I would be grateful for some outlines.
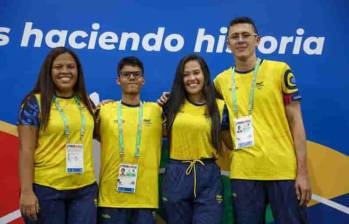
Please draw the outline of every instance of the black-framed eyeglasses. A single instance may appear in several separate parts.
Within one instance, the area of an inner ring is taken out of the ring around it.
[[[142,72],[138,71],[123,71],[125,72],[120,72],[119,76],[123,77],[124,78],[128,78],[128,79],[132,77],[130,76],[132,76],[137,79],[143,76]]]
[[[234,33],[229,36],[229,40],[230,39],[234,41],[236,41],[240,40],[240,37],[242,40],[246,40],[248,39],[252,36],[257,37],[258,35],[254,33],[244,32],[240,33]]]

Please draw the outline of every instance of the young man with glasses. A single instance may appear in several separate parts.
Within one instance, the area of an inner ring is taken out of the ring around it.
[[[228,108],[231,131],[235,146],[232,158],[230,174],[232,189],[234,216],[236,223],[242,224],[264,223],[266,206],[269,202],[276,223],[307,223],[306,206],[311,197],[311,190],[306,161],[306,140],[300,106],[301,97],[295,82],[295,78],[290,68],[286,63],[260,59],[256,55],[256,49],[260,40],[255,24],[249,17],[239,17],[230,21],[227,37],[227,43],[234,57],[235,65],[219,74],[214,81],[217,95],[223,98]]]
[[[158,208],[158,177],[162,136],[162,109],[158,104],[154,103],[141,101],[141,89],[144,84],[144,71],[143,64],[137,57],[126,57],[120,60],[117,69],[118,76],[116,80],[122,91],[122,97],[120,101],[113,101],[102,104],[97,110],[97,130],[101,144],[101,161],[99,199],[98,204],[98,215],[99,223],[105,224],[109,223],[118,224],[140,223],[151,224],[155,224],[155,209]]]

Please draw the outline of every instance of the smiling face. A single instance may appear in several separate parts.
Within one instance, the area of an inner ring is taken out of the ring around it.
[[[251,58],[256,56],[256,48],[259,44],[260,38],[256,33],[252,25],[248,23],[239,23],[233,25],[229,27],[227,41],[228,46],[233,53],[236,59],[241,61],[245,61]]]
[[[140,94],[141,89],[144,84],[144,79],[142,71],[140,67],[136,66],[128,65],[124,65],[121,69],[119,73],[119,76],[117,80],[117,84],[121,87],[123,94],[133,95]]]
[[[74,87],[77,82],[78,78],[78,71],[76,62],[74,58],[71,54],[67,53],[64,53],[56,57],[52,64],[51,72],[51,76],[52,80],[56,87],[56,94],[59,96],[63,96],[68,97],[73,95],[74,91]]]
[[[203,95],[202,93],[203,91],[204,83],[205,81],[203,72],[201,67],[198,61],[196,60],[189,60],[184,66],[183,77],[183,81],[184,87],[188,97],[190,98],[201,99]]]

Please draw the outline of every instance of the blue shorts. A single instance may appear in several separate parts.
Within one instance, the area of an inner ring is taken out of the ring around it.
[[[155,210],[153,209],[141,208],[116,208],[102,207],[98,207],[98,223],[101,224],[155,224]]]
[[[196,178],[196,198],[194,195],[194,171],[193,168],[189,175],[185,174],[190,163],[183,163],[183,161],[174,160],[170,160],[167,165],[163,183],[163,204],[168,224],[207,224],[220,224],[223,216],[223,191],[220,170],[213,159],[203,160],[204,165],[195,162]]]
[[[300,224],[307,223],[306,207],[300,206],[296,195],[295,186],[295,180],[265,181],[232,179],[231,181],[233,210],[235,222],[241,224],[254,224],[265,223],[265,213],[268,202],[270,205],[275,223],[288,224]]]
[[[97,220],[97,200],[98,188],[96,183],[78,189],[70,190],[58,190],[48,187],[36,184],[33,184],[33,190],[39,201],[39,206],[40,208],[37,221],[34,221],[28,218],[24,218],[26,224],[32,224],[37,223],[44,224],[48,223],[53,224],[95,224]]]

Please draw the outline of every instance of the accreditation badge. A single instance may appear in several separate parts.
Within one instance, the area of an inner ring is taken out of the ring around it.
[[[83,144],[66,144],[66,172],[70,174],[71,173],[83,173],[84,169],[83,149]]]
[[[117,182],[117,192],[131,193],[135,193],[136,191],[136,186],[138,170],[138,164],[131,164],[121,163],[119,169],[118,177]]]
[[[247,116],[243,117],[235,119],[235,132],[236,140],[235,149],[239,149],[249,147],[254,146],[254,134],[252,120],[252,116]]]

